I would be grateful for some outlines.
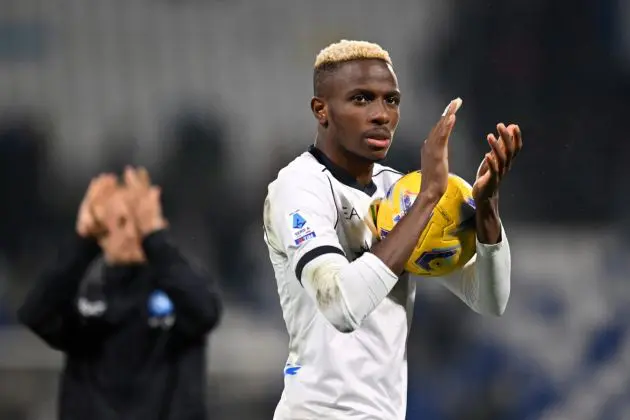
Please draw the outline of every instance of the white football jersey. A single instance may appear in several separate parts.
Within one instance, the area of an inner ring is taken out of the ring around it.
[[[406,413],[407,383],[407,365],[406,344],[412,317],[416,284],[405,275],[400,278],[389,294],[362,322],[359,328],[349,333],[339,332],[319,310],[315,302],[301,284],[301,275],[306,264],[325,254],[335,253],[345,256],[350,263],[371,248],[373,237],[363,220],[373,199],[384,197],[389,189],[403,174],[378,164],[374,165],[371,184],[363,188],[349,173],[335,165],[318,149],[312,147],[279,172],[277,179],[270,184],[264,207],[265,238],[274,270],[283,314],[289,336],[289,353],[284,372],[285,386],[273,420],[339,419],[376,420],[404,420]],[[463,269],[442,278],[435,278],[478,313],[499,315],[503,312],[509,296],[511,263],[509,245],[502,225],[502,240],[496,244],[485,245],[477,242],[477,254]]]
[[[298,280],[306,263],[323,254],[333,252],[345,255],[351,262],[372,246],[372,235],[363,220],[373,199],[384,196],[391,185],[401,177],[401,173],[378,164],[374,165],[372,183],[364,189],[347,173],[333,164],[317,149],[312,147],[280,171],[277,179],[269,185],[264,214],[265,237],[276,276],[279,296],[290,340],[288,360],[285,369],[285,388],[275,415],[275,420],[320,419],[405,419],[407,383],[406,341],[413,311],[414,285],[405,278],[398,281],[391,293],[363,322],[360,328],[351,333],[341,333],[321,314]],[[283,216],[274,219],[273,214]]]

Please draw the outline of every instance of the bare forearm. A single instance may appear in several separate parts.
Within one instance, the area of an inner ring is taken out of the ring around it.
[[[498,196],[487,200],[482,200],[476,203],[476,230],[477,238],[480,243],[490,245],[499,243],[501,240],[501,226],[498,208]]]
[[[434,199],[420,195],[416,200],[407,215],[401,219],[387,236],[380,242],[373,246],[371,252],[376,256],[395,273],[400,274],[404,271],[405,264],[411,255],[417,243],[418,239],[428,224],[430,220],[432,213],[438,201]]]

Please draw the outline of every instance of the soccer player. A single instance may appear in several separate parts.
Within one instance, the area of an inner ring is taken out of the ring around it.
[[[401,95],[389,54],[379,46],[368,42],[343,40],[322,50],[316,58],[314,68],[314,96],[311,101],[311,110],[317,122],[316,143],[281,170],[269,187],[264,206],[265,239],[275,273],[280,301],[289,336],[289,354],[285,370],[285,387],[274,416],[276,420],[321,419],[404,419],[406,411],[407,377],[406,345],[413,309],[415,286],[404,272],[404,266],[447,186],[448,168],[448,142],[461,100],[452,101],[426,139],[421,151],[421,169],[423,178],[419,195],[408,213],[382,241],[374,243],[371,233],[363,221],[371,201],[383,195],[402,174],[378,163],[387,155],[399,118]],[[489,151],[481,163],[473,189],[476,205],[477,255],[460,271],[439,280],[475,311],[482,314],[500,315],[505,311],[510,289],[510,250],[498,213],[498,187],[522,145],[521,130],[515,125],[497,124],[498,136],[488,134]]]
[[[65,420],[151,419],[156,420],[203,420],[207,418],[205,403],[205,356],[207,334],[216,327],[222,313],[220,297],[214,280],[192,268],[180,251],[170,242],[159,199],[159,189],[151,184],[145,171],[128,168],[125,173],[125,187],[118,187],[115,175],[105,174],[93,180],[80,208],[74,237],[68,247],[61,247],[58,263],[45,272],[31,290],[19,311],[19,319],[51,347],[65,354],[58,406],[58,419]],[[102,251],[106,264],[97,279],[84,275]]]

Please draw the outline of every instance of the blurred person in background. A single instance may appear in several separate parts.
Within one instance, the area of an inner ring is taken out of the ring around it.
[[[222,309],[215,282],[192,267],[167,237],[167,223],[162,214],[159,188],[152,185],[146,170],[127,168],[124,175],[125,183],[119,186],[116,175],[103,174],[93,180],[79,209],[75,235],[67,246],[61,247],[56,265],[43,274],[18,311],[19,319],[51,347],[65,354],[59,401],[59,419],[64,420],[154,419],[206,420],[205,391],[207,334],[218,324]],[[85,273],[102,251],[105,262],[102,272],[93,279]]]

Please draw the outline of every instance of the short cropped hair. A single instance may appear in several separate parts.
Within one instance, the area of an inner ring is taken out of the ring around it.
[[[340,64],[351,61],[369,59],[374,59],[381,60],[392,66],[392,61],[388,52],[378,44],[365,41],[346,40],[342,40],[331,44],[320,51],[316,57],[314,65],[313,82],[314,95],[318,95],[321,90],[321,85],[325,75],[337,69]]]

